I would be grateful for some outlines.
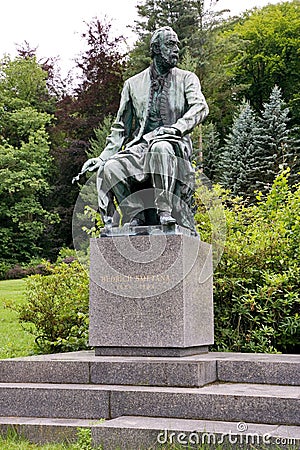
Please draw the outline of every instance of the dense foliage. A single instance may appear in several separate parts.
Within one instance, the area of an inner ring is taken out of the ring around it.
[[[28,325],[28,329],[34,334],[39,351],[45,353],[49,352],[56,353],[54,352],[74,351],[86,348],[88,340],[88,276],[76,259],[70,258],[53,266],[45,264],[49,274],[45,276],[41,275],[33,275],[27,279],[26,297],[27,301],[20,309],[20,318],[21,322]]]
[[[56,105],[55,124],[50,131],[52,143],[51,154],[53,158],[52,191],[48,200],[52,211],[59,215],[60,222],[48,227],[44,242],[45,254],[53,260],[62,246],[72,246],[72,229],[71,225],[74,206],[80,190],[76,184],[72,185],[72,179],[80,170],[87,157],[87,152],[90,146],[89,140],[95,138],[94,129],[101,125],[109,114],[114,115],[117,111],[122,83],[123,57],[120,48],[121,37],[112,37],[111,24],[94,19],[86,27],[86,31],[81,35],[86,47],[78,57],[76,63],[76,69],[78,74],[77,85],[69,84],[69,89],[62,91]]]
[[[225,208],[227,227],[227,235],[223,255],[214,276],[215,330],[215,349],[221,351],[264,352],[295,352],[299,351],[300,325],[300,270],[299,266],[300,254],[300,184],[291,189],[288,183],[288,171],[279,175],[275,181],[269,194],[263,198],[260,194],[257,205],[247,206],[241,197],[233,199],[223,192],[223,199],[229,206]],[[207,241],[210,237],[208,233],[209,223],[200,205],[196,217],[202,238]]]
[[[283,90],[286,101],[293,110],[293,114],[299,113],[299,94],[300,72],[299,47],[300,13],[300,3],[296,0],[264,7],[248,12],[234,25],[230,31],[224,33],[223,37],[228,46],[224,61],[230,62],[235,83],[244,87],[241,94],[251,101],[256,110],[260,109],[267,100],[272,88],[276,84]],[[229,44],[233,39],[238,42],[239,52]]]
[[[33,57],[24,59],[19,57],[14,60],[5,57],[0,63],[0,176],[1,180],[0,195],[0,218],[1,222],[0,239],[0,261],[13,263],[30,259],[39,251],[39,239],[45,231],[48,224],[56,220],[56,216],[50,213],[43,201],[50,190],[48,176],[51,169],[50,144],[47,129],[52,119],[51,115],[45,111],[47,104],[46,74]]]

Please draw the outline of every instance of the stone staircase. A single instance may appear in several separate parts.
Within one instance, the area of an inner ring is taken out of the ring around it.
[[[96,357],[92,351],[47,355],[5,360],[0,360],[0,432],[3,436],[12,428],[31,441],[36,443],[71,441],[75,439],[78,428],[91,428],[94,446],[102,444],[103,450],[125,449],[134,450],[161,448],[165,444],[179,444],[191,447],[203,442],[215,449],[222,441],[231,448],[300,448],[300,355],[282,355],[215,353],[181,357]]]

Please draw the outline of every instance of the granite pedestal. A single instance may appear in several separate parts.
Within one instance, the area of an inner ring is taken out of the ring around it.
[[[150,236],[122,236],[91,239],[90,294],[90,345],[95,347],[95,354],[99,356],[109,355],[114,356],[184,356],[207,352],[209,345],[213,344],[212,256],[210,244],[202,243],[198,237],[181,234],[162,234]]]

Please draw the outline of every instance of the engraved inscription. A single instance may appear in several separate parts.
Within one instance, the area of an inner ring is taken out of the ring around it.
[[[112,284],[117,291],[134,287],[138,287],[140,289],[150,291],[153,287],[153,283],[157,284],[158,283],[170,283],[170,274],[153,274],[151,275],[133,275],[128,276],[124,275],[110,276],[100,276],[100,282],[102,285]]]

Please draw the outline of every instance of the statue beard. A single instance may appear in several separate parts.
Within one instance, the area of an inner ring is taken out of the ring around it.
[[[163,73],[168,71],[176,66],[178,62],[178,56],[173,54],[166,57],[161,54],[160,54],[156,56],[156,64],[159,71]]]

